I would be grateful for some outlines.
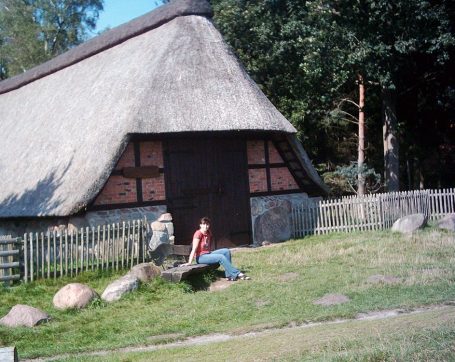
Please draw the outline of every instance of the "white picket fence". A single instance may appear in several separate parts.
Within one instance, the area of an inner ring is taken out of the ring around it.
[[[294,238],[315,234],[325,234],[333,232],[345,232],[387,229],[391,227],[395,220],[406,215],[417,213],[424,213],[429,220],[436,220],[447,214],[455,212],[455,188],[450,189],[398,192],[344,197],[340,199],[315,201],[310,200],[306,203],[292,208],[292,222]]]
[[[23,278],[25,282],[32,281],[38,278],[55,278],[65,276],[74,276],[86,270],[130,268],[135,265],[146,261],[147,255],[146,251],[147,245],[147,220],[138,220],[130,222],[126,222],[95,227],[87,227],[72,231],[64,230],[60,232],[30,233],[24,235],[23,244]]]

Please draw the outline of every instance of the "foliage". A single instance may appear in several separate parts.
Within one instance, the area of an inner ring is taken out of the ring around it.
[[[433,229],[428,229],[409,236],[392,235],[389,231],[380,232],[337,234],[309,237],[270,247],[234,251],[233,262],[252,276],[252,280],[235,282],[230,288],[217,292],[197,291],[187,283],[173,284],[158,279],[140,286],[139,290],[114,303],[95,302],[90,308],[78,311],[60,311],[53,308],[51,299],[61,287],[70,281],[86,283],[101,295],[106,286],[125,272],[86,272],[73,279],[40,281],[0,290],[0,315],[4,316],[13,305],[21,303],[40,308],[51,315],[53,321],[33,329],[0,327],[0,345],[16,345],[21,358],[83,352],[102,349],[117,349],[127,346],[154,344],[157,340],[173,341],[187,337],[215,333],[239,334],[257,330],[260,326],[279,327],[294,323],[330,320],[353,317],[361,312],[394,308],[408,308],[451,301],[455,296],[455,266],[452,259],[455,251],[452,235]],[[328,293],[340,293],[349,296],[351,302],[332,307],[314,305],[313,301]],[[367,283],[368,277],[379,274],[398,277],[401,282],[391,285]]]
[[[86,40],[89,32],[94,30],[99,14],[103,9],[103,0],[0,0],[0,79],[20,73],[53,57],[81,43]]]
[[[443,126],[443,131],[434,137],[430,147],[436,152],[442,145],[452,144],[441,136],[451,131],[449,114],[453,107],[453,99],[448,103],[443,101],[454,87],[453,79],[447,79],[447,71],[454,67],[454,22],[451,2],[446,0],[438,1],[408,0],[393,2],[386,0],[338,1],[332,0],[295,1],[291,0],[270,0],[258,2],[246,0],[212,0],[215,13],[215,21],[225,38],[244,63],[248,71],[282,113],[295,125],[306,148],[316,163],[346,164],[355,159],[356,145],[355,128],[331,113],[342,99],[356,100],[355,87],[356,74],[361,73],[367,81],[366,125],[368,130],[367,160],[376,169],[383,168],[382,113],[385,104],[393,101],[399,121],[396,131],[405,147],[401,149],[407,154],[408,148],[420,149],[419,156],[429,157],[426,141],[420,141],[428,133],[425,126],[436,123]],[[421,94],[417,104],[408,97],[409,92]],[[438,111],[439,116],[437,120],[425,110]],[[427,88],[432,90],[431,97],[425,98]],[[392,94],[391,98],[383,96],[385,90]],[[418,139],[419,143],[410,144],[409,139]],[[415,125],[416,112],[421,120]],[[431,173],[435,168],[427,167],[426,172]],[[410,109],[414,117],[408,116]]]
[[[337,191],[337,195],[341,195],[347,193],[357,193],[358,174],[362,175],[365,180],[366,191],[369,193],[377,192],[381,187],[381,176],[365,164],[359,169],[357,162],[351,162],[351,164],[346,166],[338,166],[334,172],[325,175],[325,180],[332,189]]]

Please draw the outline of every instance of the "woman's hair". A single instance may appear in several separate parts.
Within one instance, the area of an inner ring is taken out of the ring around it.
[[[210,219],[207,217],[202,217],[200,220],[200,224],[205,224],[210,225],[211,223]]]

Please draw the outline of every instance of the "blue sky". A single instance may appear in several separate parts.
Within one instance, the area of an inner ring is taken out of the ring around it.
[[[107,27],[113,28],[130,20],[146,13],[157,7],[160,2],[159,0],[104,0],[104,11],[101,12],[97,23],[96,33],[103,30]]]

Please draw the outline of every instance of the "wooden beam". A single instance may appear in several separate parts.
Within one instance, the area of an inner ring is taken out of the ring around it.
[[[122,169],[122,173],[123,177],[128,178],[155,178],[160,176],[160,171],[158,166],[142,166],[138,167],[126,167]]]

